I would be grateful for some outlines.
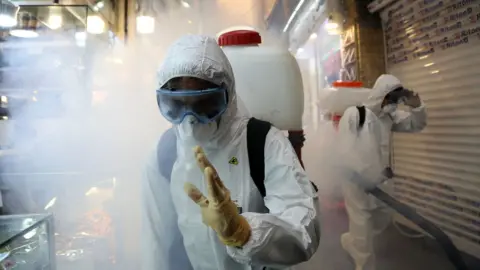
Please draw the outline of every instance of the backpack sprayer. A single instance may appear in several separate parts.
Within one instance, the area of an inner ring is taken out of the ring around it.
[[[302,78],[298,64],[294,57],[285,48],[266,46],[262,45],[262,40],[259,32],[248,30],[240,30],[223,33],[218,39],[218,43],[222,47],[230,62],[236,78],[238,96],[243,100],[249,112],[253,116],[271,123],[281,130],[288,130],[290,139],[301,161],[301,149],[304,140],[303,135],[302,116],[304,107]],[[432,223],[421,216],[413,209],[400,202],[378,188],[374,188],[366,191],[379,199],[426,231],[438,241],[457,270],[468,270],[460,253],[451,240],[446,234]],[[333,86],[339,91],[331,91],[331,95],[323,99],[322,109],[327,109],[334,104],[348,107],[352,104],[360,104],[356,101],[363,99],[370,91],[362,89],[363,85],[359,82],[336,82]],[[276,103],[271,103],[272,96],[276,99]],[[348,88],[347,92],[338,88]],[[277,78],[274,80],[265,79],[273,77]],[[362,116],[365,117],[365,109]]]

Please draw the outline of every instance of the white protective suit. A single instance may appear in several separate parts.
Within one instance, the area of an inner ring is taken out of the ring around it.
[[[173,44],[158,75],[160,87],[173,78],[183,76],[197,77],[219,85],[226,85],[228,92],[228,108],[221,117],[219,126],[208,143],[201,144],[208,159],[216,169],[225,186],[230,190],[232,201],[236,202],[242,210],[242,214],[251,226],[251,235],[249,241],[241,248],[227,247],[220,242],[215,232],[203,223],[200,209],[185,193],[183,187],[188,180],[206,194],[206,184],[201,171],[197,166],[192,149],[194,145],[183,138],[178,126],[174,126],[177,137],[177,159],[174,165],[170,183],[160,175],[156,151],[149,160],[143,181],[143,255],[144,270],[174,270],[182,268],[165,264],[165,257],[172,238],[173,227],[178,223],[188,258],[177,258],[181,260],[189,260],[195,270],[212,270],[285,269],[309,259],[315,252],[318,246],[320,235],[319,214],[316,204],[317,197],[290,143],[281,131],[272,127],[266,138],[265,151],[265,184],[267,195],[263,199],[250,176],[246,139],[246,129],[248,118],[240,116],[237,110],[237,100],[232,69],[225,55],[214,39],[202,36],[188,35]],[[239,162],[236,166],[228,162],[235,156]],[[177,214],[179,220],[172,220]]]
[[[350,156],[346,165],[351,167],[355,172],[348,181],[343,181],[343,190],[345,203],[349,218],[349,232],[343,235],[341,241],[344,248],[350,253],[356,264],[357,270],[364,269],[375,269],[375,259],[373,247],[373,238],[387,228],[391,220],[391,210],[384,204],[364,191],[365,187],[377,186],[387,180],[382,173],[384,168],[391,167],[390,153],[391,145],[391,132],[420,132],[426,125],[426,115],[424,104],[417,108],[411,109],[409,112],[398,110],[391,114],[383,113],[381,105],[386,95],[397,88],[402,86],[401,82],[395,77],[391,75],[382,75],[377,80],[365,105],[366,109],[365,121],[362,129],[358,129],[359,113],[357,108],[353,107],[346,110],[339,124],[339,133],[343,136],[353,135],[349,147],[350,151]]]

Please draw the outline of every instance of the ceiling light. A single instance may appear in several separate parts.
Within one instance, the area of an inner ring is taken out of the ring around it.
[[[185,1],[181,1],[182,6],[186,8],[190,8],[190,4],[189,3]]]
[[[82,32],[76,32],[75,35],[75,41],[77,46],[81,47],[85,47],[86,44],[87,34],[85,31],[80,31]]]
[[[317,34],[315,33],[313,33],[310,35],[310,39],[316,39],[317,38]]]
[[[81,31],[83,32],[76,32],[75,35],[75,39],[78,41],[85,41],[87,37],[87,36],[86,32],[85,32]]]
[[[339,25],[337,21],[338,20],[335,20],[333,15],[330,15],[326,20],[324,27],[327,31],[328,32],[332,30],[336,30],[339,29]]]
[[[283,32],[287,32],[290,26],[300,9],[303,5],[305,1],[306,0],[301,0],[297,5],[292,13],[289,18],[283,30]]]
[[[44,208],[44,210],[47,210],[53,206],[54,206],[57,200],[57,197],[54,197],[54,198],[50,200]]]
[[[63,20],[61,15],[50,15],[48,19],[48,23],[47,23],[50,29],[51,28],[53,30],[59,29],[62,26]]]
[[[91,16],[88,16],[87,19],[87,32],[93,34],[100,34],[104,32],[105,30],[105,22],[99,16],[95,15]]]
[[[103,1],[99,1],[95,6],[96,7],[99,9],[103,8],[104,6],[104,2]]]
[[[326,29],[329,30],[334,30],[339,28],[337,27],[339,27],[337,23],[330,21],[328,21],[325,26]]]
[[[85,196],[88,196],[98,193],[99,191],[97,187],[91,187],[85,194]]]
[[[425,64],[424,67],[429,67],[435,64],[433,63],[427,63],[429,64]]]
[[[39,35],[37,32],[29,30],[17,29],[15,29],[10,31],[10,35],[17,37],[24,38],[35,38],[39,36]]]
[[[2,14],[0,14],[0,27],[12,27],[16,25],[17,23],[17,22],[16,18],[13,17],[8,15]]]
[[[340,35],[341,33],[339,29],[331,29],[327,30],[328,35]]]
[[[143,34],[150,34],[154,32],[155,22],[155,18],[148,16],[138,16],[136,19],[136,28],[138,33]]]

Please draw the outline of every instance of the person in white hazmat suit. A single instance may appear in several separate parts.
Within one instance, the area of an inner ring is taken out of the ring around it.
[[[365,189],[379,186],[387,180],[393,177],[390,161],[391,132],[421,132],[426,125],[426,114],[424,105],[418,94],[404,88],[399,79],[392,75],[381,75],[376,82],[367,101],[364,105],[365,110],[363,126],[359,127],[360,117],[360,110],[356,107],[352,107],[346,110],[339,123],[339,133],[344,139],[350,137],[350,143],[346,143],[346,156],[342,160],[344,166],[349,166],[354,172],[349,180],[341,182],[347,211],[349,218],[349,232],[342,235],[341,240],[342,247],[350,254],[356,265],[356,270],[375,269],[375,260],[373,242],[374,238],[387,228],[391,221],[391,209],[373,196],[366,193]],[[411,108],[409,111],[398,110],[397,106],[402,103]]]
[[[186,261],[196,270],[285,269],[308,260],[315,252],[319,244],[320,233],[319,224],[319,213],[314,202],[316,195],[289,141],[281,131],[273,127],[268,131],[265,144],[265,183],[266,197],[262,197],[252,181],[250,174],[246,141],[246,129],[249,118],[244,117],[238,112],[234,76],[228,59],[213,38],[195,35],[188,35],[181,38],[171,46],[158,72],[159,88],[157,92],[157,101],[162,115],[172,123],[177,145],[177,157],[172,169],[170,182],[160,175],[157,152],[149,160],[143,181],[143,219],[142,236],[143,270],[166,270],[187,269],[180,266]],[[176,225],[181,234],[186,255],[175,254],[174,265],[168,264]],[[237,162],[229,162],[234,156]]]

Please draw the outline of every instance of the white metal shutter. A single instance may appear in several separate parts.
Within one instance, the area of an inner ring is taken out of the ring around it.
[[[421,134],[395,134],[393,142],[393,167],[397,177],[394,182],[394,195],[403,202],[414,207],[423,215],[432,221],[449,234],[460,249],[476,257],[480,257],[480,0],[400,0],[381,12],[384,23],[388,73],[395,75],[409,88],[419,93],[426,104],[428,115],[428,126]]]

